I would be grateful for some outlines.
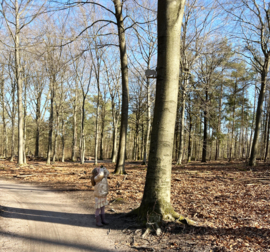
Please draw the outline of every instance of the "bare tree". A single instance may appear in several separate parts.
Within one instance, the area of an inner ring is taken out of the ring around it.
[[[230,2],[230,5],[224,5],[224,8],[236,24],[237,25],[232,32],[234,38],[238,39],[245,45],[242,51],[238,52],[243,55],[244,55],[260,75],[261,79],[261,83],[257,106],[255,128],[249,164],[251,167],[256,165],[257,148],[261,123],[261,118],[266,87],[267,76],[270,64],[270,4],[263,0],[240,0],[235,2]]]
[[[25,2],[17,0],[11,1],[3,0],[1,4],[2,6],[1,13],[4,17],[5,23],[13,42],[15,59],[15,72],[17,92],[18,108],[18,164],[21,165],[24,163],[23,155],[24,149],[24,144],[23,121],[23,115],[22,92],[23,84],[21,72],[22,72],[21,57],[22,43],[21,38],[22,30],[32,22],[41,12],[46,1],[39,7],[28,17],[26,17],[26,12],[31,8],[32,10],[33,1],[30,0]]]

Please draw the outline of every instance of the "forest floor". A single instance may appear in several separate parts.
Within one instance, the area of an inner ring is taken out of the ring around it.
[[[173,165],[172,176],[171,202],[176,211],[196,222],[196,226],[191,226],[169,222],[164,222],[162,226],[162,235],[158,236],[152,234],[142,238],[145,229],[134,220],[124,215],[140,205],[144,187],[146,171],[146,166],[136,162],[127,162],[126,167],[127,175],[112,175],[114,164],[100,161],[111,173],[108,180],[110,188],[108,199],[110,203],[106,210],[113,227],[118,233],[114,236],[115,247],[120,251],[261,251],[270,251],[270,164],[260,163],[255,167],[251,169],[244,162],[238,161],[229,162],[225,161],[216,161],[204,163],[198,162],[192,162],[179,166]],[[41,161],[29,161],[27,166],[20,167],[15,163],[3,160],[0,163],[0,178],[32,183],[62,192],[77,200],[81,204],[86,207],[90,204],[93,188],[90,183],[91,172],[94,166],[93,162],[87,161],[84,165],[70,162],[63,163],[57,162],[51,165],[47,165]]]

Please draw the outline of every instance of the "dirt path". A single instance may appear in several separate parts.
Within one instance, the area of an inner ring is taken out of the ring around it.
[[[56,252],[91,251],[116,251],[114,247],[114,242],[108,238],[109,226],[99,229],[95,227],[94,216],[94,209],[84,209],[71,199],[62,193],[53,192],[45,188],[33,186],[29,184],[21,184],[10,181],[0,180],[0,205],[3,211],[0,217],[0,252],[32,252],[45,251]]]

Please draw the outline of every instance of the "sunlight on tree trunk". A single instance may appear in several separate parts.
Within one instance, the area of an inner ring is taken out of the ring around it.
[[[171,180],[172,158],[177,103],[178,93],[179,74],[180,64],[180,39],[181,25],[183,16],[185,0],[180,1],[170,0],[160,0],[158,3],[158,53],[156,97],[155,104],[154,115],[148,166],[145,187],[142,201],[140,207],[135,211],[147,222],[160,223],[162,218],[171,219],[180,218],[179,214],[175,213],[170,202],[171,192]]]
[[[121,64],[122,82],[122,102],[120,134],[119,146],[118,151],[117,162],[116,167],[114,173],[119,174],[125,174],[125,165],[126,145],[127,132],[128,122],[128,111],[129,97],[128,74],[128,67],[127,63],[128,63],[127,57],[126,46],[125,34],[124,23],[122,13],[122,2],[119,0],[114,0],[115,10],[117,22],[118,30],[119,44]]]

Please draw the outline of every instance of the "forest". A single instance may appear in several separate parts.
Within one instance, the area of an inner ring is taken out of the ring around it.
[[[141,160],[145,163],[148,155],[155,97],[155,77],[147,78],[144,72],[148,69],[156,70],[157,64],[157,18],[156,1],[123,1],[122,8],[114,12],[113,1],[74,2],[20,1],[3,1],[1,7],[1,142],[0,149],[3,157],[9,157],[12,161],[17,155],[19,164],[27,163],[26,157],[43,157],[49,162],[71,160],[84,162],[85,158],[108,159],[117,162],[117,153],[121,160]],[[235,159],[250,160],[250,165],[254,165],[256,158],[267,161],[269,149],[269,91],[267,87],[269,63],[269,5],[264,1],[241,0],[234,3],[223,1],[206,1],[190,0],[185,3],[181,34],[179,81],[179,90],[173,150],[173,159],[179,164],[184,161],[199,160],[203,161],[224,159],[231,160]]]
[[[192,251],[264,251],[269,248],[269,169],[270,94],[268,73],[270,62],[270,4],[264,0],[209,0],[91,0],[87,1],[43,0],[2,0],[0,10],[0,74],[0,176],[6,180],[0,189],[10,195],[8,180],[28,182],[66,192],[74,191],[84,201],[93,191],[90,181],[92,169],[98,165],[106,165],[111,175],[107,178],[110,189],[108,211],[114,218],[118,214],[119,224],[115,218],[112,227],[119,231],[135,216],[143,223],[143,228],[137,229],[129,225],[121,232],[131,241],[121,245],[138,250],[151,251],[175,250]],[[0,208],[0,217],[8,212],[2,198]],[[58,211],[61,220],[62,211],[47,209],[46,216]],[[86,228],[90,228],[89,224],[79,224]],[[81,215],[77,215],[76,221],[80,220]]]

